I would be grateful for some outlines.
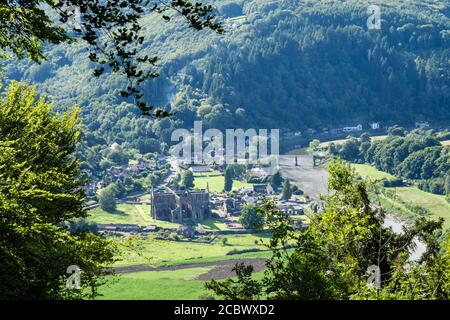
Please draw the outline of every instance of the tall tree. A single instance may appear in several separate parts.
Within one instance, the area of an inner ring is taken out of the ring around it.
[[[275,174],[270,177],[270,183],[272,187],[276,190],[282,185],[283,181],[283,179],[280,171],[277,171]]]
[[[309,144],[309,149],[313,152],[318,151],[318,150],[320,146],[320,141],[317,139],[312,140]]]
[[[233,180],[234,176],[233,169],[231,166],[227,166],[225,170],[224,177],[224,191],[228,192],[232,190]]]
[[[71,232],[64,226],[66,221],[78,218],[85,218],[88,214],[83,208],[84,193],[81,188],[86,182],[79,179],[79,161],[73,156],[80,133],[77,127],[78,110],[74,110],[61,116],[52,115],[51,106],[42,99],[36,99],[35,90],[19,83],[12,83],[5,95],[0,98],[0,267],[0,299],[44,299],[91,298],[97,296],[97,289],[105,280],[105,267],[114,261],[114,247],[112,243],[92,233],[82,230]],[[65,286],[67,267],[76,264],[81,270],[81,289],[70,290]]]
[[[101,208],[106,211],[109,212],[114,212],[116,209],[116,189],[114,184],[111,184],[106,187],[98,191],[97,197]]]
[[[184,170],[182,175],[181,184],[184,188],[193,188],[194,186],[194,176],[192,171],[188,170]]]
[[[289,179],[285,179],[284,184],[283,182],[282,196],[281,196],[283,200],[288,201],[292,196],[292,190]]]
[[[445,180],[444,187],[446,195],[450,195],[450,173],[449,173],[445,176]]]
[[[242,209],[241,214],[239,220],[242,225],[245,229],[259,230],[263,228],[265,224],[265,220],[266,216],[265,212],[259,208],[253,205],[247,204],[246,203]]]

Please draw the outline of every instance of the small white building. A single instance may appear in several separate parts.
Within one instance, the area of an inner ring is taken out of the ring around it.
[[[247,16],[245,15],[240,15],[242,16],[238,16],[226,19],[226,24],[232,28],[236,28],[241,26],[242,25],[247,23]]]
[[[194,165],[196,166],[192,166],[188,169],[194,173],[204,173],[211,172],[211,169],[206,165]]]
[[[370,124],[370,126],[372,130],[376,130],[380,129],[380,124],[378,122],[374,122]]]
[[[363,129],[363,128],[361,124],[356,125],[358,126],[350,127],[345,127],[343,128],[343,132],[355,132],[362,131]]]

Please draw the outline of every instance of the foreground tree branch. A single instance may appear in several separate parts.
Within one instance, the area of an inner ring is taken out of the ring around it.
[[[160,76],[155,68],[159,57],[142,54],[139,49],[145,40],[142,32],[141,17],[152,12],[158,13],[165,21],[171,21],[174,14],[184,17],[188,27],[198,30],[209,29],[219,33],[223,32],[222,25],[217,22],[211,5],[187,0],[82,0],[5,0],[0,5],[0,48],[11,52],[19,58],[30,57],[33,61],[38,62],[44,59],[43,44],[47,43],[56,44],[82,39],[88,43],[90,52],[89,59],[95,63],[94,76],[98,77],[107,71],[122,74],[128,79],[128,85],[121,92],[121,96],[125,98],[131,97],[144,115],[160,118],[170,116],[168,112],[150,105],[146,102],[141,85],[146,81]],[[57,13],[60,21],[65,27],[59,26],[50,17],[50,12]]]

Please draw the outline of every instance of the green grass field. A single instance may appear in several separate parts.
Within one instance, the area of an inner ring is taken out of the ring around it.
[[[121,261],[116,262],[116,266],[121,266],[143,264],[148,264],[153,266],[187,264],[186,263],[213,261],[236,258],[237,255],[227,255],[227,253],[233,250],[244,250],[257,248],[263,250],[267,249],[263,245],[254,243],[260,239],[268,239],[271,233],[259,233],[257,234],[227,235],[221,235],[211,243],[206,243],[191,241],[179,241],[161,240],[155,239],[155,235],[151,234],[147,236],[136,236],[140,247],[137,251],[133,249],[126,250],[121,257]],[[252,256],[252,257],[264,255],[262,251],[246,254],[245,257]],[[228,240],[226,245],[223,245],[222,240],[225,236]]]
[[[416,187],[401,187],[396,189],[396,193],[403,201],[413,203],[420,206],[430,210],[434,217],[441,217],[445,219],[444,228],[450,228],[450,203],[448,203],[443,195],[437,195],[420,190]]]
[[[142,226],[146,226],[154,223],[150,215],[150,206],[142,204],[118,204],[116,211],[111,213],[103,210],[99,207],[91,210],[89,210],[89,216],[88,220],[92,221],[98,224],[137,224]]]
[[[221,174],[213,173],[211,174],[195,175],[194,184],[194,189],[206,189],[206,185],[208,182],[210,192],[222,192],[224,187],[224,176]],[[240,188],[252,186],[252,184],[240,181],[234,180],[233,183],[233,189],[240,189]]]
[[[331,144],[334,143],[332,144],[338,145],[343,144],[349,139],[339,139],[337,140],[329,141],[320,143],[320,147],[322,148],[326,148],[327,147]]]
[[[306,149],[309,149],[305,147],[306,148],[295,149],[291,150],[285,154],[289,155],[308,155],[308,150]]]
[[[120,275],[118,279],[111,284],[101,287],[99,292],[103,295],[99,299],[115,300],[119,299],[124,300],[162,300],[166,299],[175,300],[192,300],[199,299],[200,296],[205,293],[204,282],[196,279],[199,275],[207,272],[212,268],[191,268],[171,271],[157,271],[139,272]]]
[[[389,136],[385,135],[380,135],[382,136],[372,136],[371,139],[373,141],[379,141],[384,140]]]
[[[404,204],[398,201],[392,199],[382,194],[375,196],[374,195],[371,197],[372,201],[373,201],[380,204],[383,208],[394,215],[395,215],[404,220],[414,220],[417,216],[417,214],[411,211],[407,208],[406,208]]]
[[[410,187],[405,187],[395,188],[398,197],[405,202],[408,203],[414,204],[429,210],[434,218],[441,217],[445,219],[444,228],[450,228],[450,204],[446,201],[445,196],[437,195],[419,190],[415,185]],[[351,164],[357,173],[365,178],[369,178],[372,180],[380,180],[384,178],[389,180],[391,179],[395,179],[395,177],[387,173],[378,170],[372,166],[364,164],[365,165],[357,164]],[[410,215],[409,210],[404,207],[401,203],[394,203],[392,199],[388,199],[384,197],[380,199],[380,200],[383,207],[388,208],[392,208],[396,211],[402,213],[406,216]]]
[[[396,179],[394,176],[388,173],[377,170],[376,168],[370,165],[364,164],[351,164],[351,165],[359,175],[360,175],[364,178],[368,178],[374,181],[385,179],[388,180],[392,180]]]
[[[162,228],[178,228],[181,224],[160,220],[154,220],[150,215],[150,205],[146,204],[118,204],[115,212],[107,212],[100,208],[100,207],[90,210],[88,220],[100,224],[136,224],[142,226],[155,225]]]
[[[96,299],[100,300],[197,300],[206,294],[210,295],[213,293],[204,289],[204,281],[198,280],[198,277],[212,269],[214,267],[198,267],[196,268],[189,268],[171,271],[155,271],[139,272],[119,275],[116,280],[107,285],[102,286],[98,291],[102,295]],[[260,279],[263,275],[263,270],[252,275],[254,279]]]
[[[200,224],[206,229],[204,230],[213,230],[211,231],[218,230],[229,230],[229,229],[226,224],[219,219],[217,218],[210,218],[208,219],[202,220]]]

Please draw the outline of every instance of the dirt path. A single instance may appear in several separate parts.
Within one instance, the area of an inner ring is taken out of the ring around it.
[[[252,265],[255,272],[261,271],[265,269],[266,259],[260,258],[256,258],[254,259],[235,259],[216,261],[195,263],[171,266],[152,267],[147,265],[137,265],[120,267],[116,267],[115,270],[117,274],[122,274],[147,271],[171,271],[191,268],[206,267],[215,267],[206,273],[199,276],[198,279],[204,281],[214,279],[218,280],[232,277],[236,275],[231,269],[238,263],[244,263],[247,265]]]

